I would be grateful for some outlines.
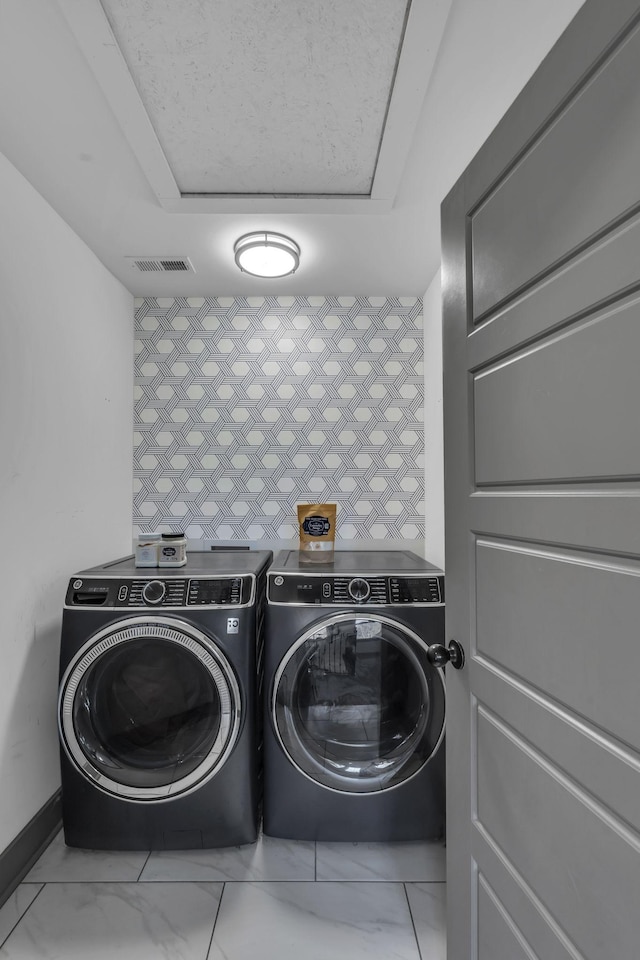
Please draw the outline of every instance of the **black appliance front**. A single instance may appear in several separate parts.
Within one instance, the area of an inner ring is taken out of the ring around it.
[[[129,559],[82,572],[70,580],[63,617],[60,665],[59,714],[64,832],[67,845],[99,849],[181,849],[235,845],[255,841],[259,826],[261,790],[261,708],[259,704],[266,568],[272,554],[263,551],[239,555],[233,553],[189,556],[189,570],[136,570]]]
[[[445,818],[445,768],[444,764],[445,690],[443,671],[428,663],[427,647],[444,639],[444,581],[442,573],[411,553],[386,551],[377,555],[347,552],[337,556],[334,565],[312,570],[298,563],[295,552],[277,555],[268,577],[265,677],[266,688],[264,832],[268,835],[300,839],[347,841],[418,840],[443,836]]]

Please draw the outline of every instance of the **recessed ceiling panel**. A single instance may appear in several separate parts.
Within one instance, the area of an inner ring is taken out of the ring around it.
[[[181,194],[344,195],[370,195],[410,0],[231,0],[100,0]]]

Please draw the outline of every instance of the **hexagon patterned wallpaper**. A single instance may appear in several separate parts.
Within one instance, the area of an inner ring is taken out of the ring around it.
[[[416,298],[310,297],[292,297],[143,299],[136,302],[136,348],[134,533],[185,529],[188,538],[221,541],[296,541],[298,534],[297,503],[337,502],[337,542],[369,540],[417,541],[424,539],[423,474],[424,458],[422,301]]]

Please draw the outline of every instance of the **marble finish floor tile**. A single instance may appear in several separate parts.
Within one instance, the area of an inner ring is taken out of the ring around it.
[[[0,908],[0,946],[3,943],[26,911],[42,888],[42,884],[21,883]]]
[[[206,960],[223,884],[55,883],[46,885],[0,950],[1,960],[110,960],[121,956],[130,960],[157,960],[161,957],[177,960]]]
[[[311,842],[282,840],[261,836],[256,843],[236,847],[204,850],[152,852],[140,877],[141,881],[163,881],[182,880],[205,881],[240,881],[315,880],[315,844]]]
[[[446,960],[446,883],[406,883],[406,889],[422,960]]]
[[[328,960],[420,960],[417,944],[403,884],[389,883],[369,884],[347,883],[299,883],[279,882],[229,884],[225,886],[208,960]]]
[[[88,882],[133,881],[137,880],[149,854],[145,851],[98,851],[67,847],[64,842],[63,832],[60,831],[29,872],[25,878],[25,882],[57,882],[61,881]]]
[[[390,881],[411,882],[442,881],[446,880],[446,852],[443,842],[368,843],[316,843],[316,880],[327,881],[346,880],[353,881]]]

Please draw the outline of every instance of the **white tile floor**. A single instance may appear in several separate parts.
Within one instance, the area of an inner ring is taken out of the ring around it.
[[[262,837],[256,844],[216,850],[155,853],[99,852],[68,849],[59,833],[0,912],[0,959],[5,960],[111,960],[118,956],[132,960],[365,960],[445,960],[445,851],[441,843],[368,844],[295,842]]]

